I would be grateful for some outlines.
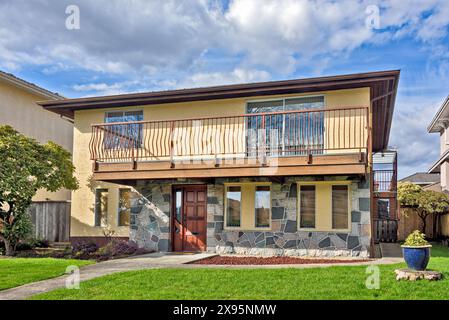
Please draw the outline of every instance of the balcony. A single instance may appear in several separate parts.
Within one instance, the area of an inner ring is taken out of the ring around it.
[[[94,179],[108,181],[143,179],[224,177],[309,175],[324,174],[366,174],[366,163],[369,137],[367,128],[368,118],[368,107],[349,107],[337,109],[321,109],[266,113],[256,113],[237,116],[215,117],[161,121],[145,121],[106,123],[92,125],[92,133],[89,148],[93,163]]]

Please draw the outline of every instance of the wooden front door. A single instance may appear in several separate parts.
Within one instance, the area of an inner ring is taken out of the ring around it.
[[[174,187],[173,192],[173,212],[172,229],[173,251],[197,252],[206,250],[207,214],[207,187],[203,185],[198,185],[192,186],[184,186]]]

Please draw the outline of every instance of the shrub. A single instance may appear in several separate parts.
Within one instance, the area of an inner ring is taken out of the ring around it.
[[[72,253],[75,258],[78,258],[83,259],[91,257],[98,249],[98,245],[92,241],[88,241],[82,240],[83,241],[76,242],[72,247]]]
[[[134,254],[137,250],[138,248],[136,243],[132,241],[118,240],[113,240],[106,245],[99,249],[98,253],[101,255],[118,256],[129,255]]]
[[[18,242],[16,246],[16,250],[20,251],[27,250],[31,250],[35,248],[48,248],[49,246],[49,241],[47,240],[42,239],[38,238],[30,238],[30,239]]]
[[[424,246],[429,244],[428,241],[425,240],[425,234],[420,232],[419,230],[414,230],[406,239],[404,245],[409,246]]]

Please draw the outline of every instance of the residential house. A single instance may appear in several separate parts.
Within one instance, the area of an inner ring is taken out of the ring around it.
[[[104,243],[106,233],[125,239],[136,241],[139,246],[158,251],[199,251],[259,255],[368,256],[373,248],[374,236],[373,154],[387,150],[399,75],[399,71],[384,71],[359,74],[232,85],[41,102],[43,108],[75,120],[73,159],[82,188],[72,193],[71,240],[76,241],[86,239]]]
[[[71,151],[73,144],[73,124],[71,119],[56,114],[43,109],[36,101],[48,100],[55,101],[62,101],[63,97],[24,80],[18,78],[11,74],[0,71],[0,124],[3,125],[7,124],[13,127],[24,135],[31,137],[42,143],[52,141]],[[57,216],[59,212],[70,205],[71,192],[67,190],[62,190],[55,192],[49,192],[45,190],[39,190],[33,200],[33,220],[35,224],[34,235],[46,238],[53,241],[64,240],[63,233],[65,227],[59,225],[60,220]],[[37,216],[35,210],[39,210],[41,216]]]
[[[428,173],[440,173],[440,187],[442,192],[449,193],[449,139],[449,95],[440,107],[427,129],[428,133],[438,133],[440,136],[440,157],[431,167],[428,171]],[[442,236],[449,236],[449,215],[445,215],[441,217],[440,224],[441,228],[440,231]]]
[[[415,184],[420,186],[423,188],[428,190],[441,191],[440,175],[441,174],[437,173],[418,172],[413,174],[399,180],[399,182],[407,182]]]

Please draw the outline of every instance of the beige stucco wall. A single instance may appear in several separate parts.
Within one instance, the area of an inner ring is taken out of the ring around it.
[[[290,97],[307,96],[307,94],[296,95],[284,95],[231,99],[191,102],[119,108],[88,110],[75,112],[73,161],[77,169],[77,176],[80,182],[80,189],[72,193],[72,207],[71,236],[103,236],[102,229],[94,226],[94,208],[95,196],[89,183],[92,172],[92,164],[88,148],[91,135],[91,125],[104,122],[105,112],[113,110],[144,110],[144,121],[173,120],[190,118],[224,116],[240,115],[245,113],[247,101]],[[313,95],[323,94],[325,98],[326,108],[333,108],[363,106],[368,107],[370,103],[370,92],[368,88],[354,89],[313,93]],[[128,236],[130,227],[117,227],[118,203],[118,188],[122,186],[106,183],[98,183],[96,187],[109,188],[108,219],[110,227],[116,230],[116,236]]]
[[[56,114],[45,110],[40,106],[36,104],[36,101],[48,100],[48,97],[33,94],[4,81],[0,80],[0,124],[6,124],[10,125],[20,132],[27,136],[37,139],[41,143],[52,141],[62,146],[71,152],[72,148],[73,134],[73,125]],[[52,193],[44,190],[39,190],[37,194],[33,199],[35,201],[44,201],[48,200],[59,201],[70,200],[70,191],[64,190]]]

